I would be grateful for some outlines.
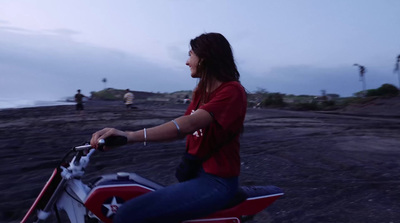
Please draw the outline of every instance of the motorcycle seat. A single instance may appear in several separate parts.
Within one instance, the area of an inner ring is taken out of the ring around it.
[[[233,207],[243,202],[248,199],[264,196],[267,196],[276,194],[283,193],[283,192],[280,188],[275,186],[270,185],[268,186],[241,186],[238,191],[235,195],[233,199],[224,207],[224,209],[228,209]]]

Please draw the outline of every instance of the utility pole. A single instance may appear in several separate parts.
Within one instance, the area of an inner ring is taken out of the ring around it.
[[[363,96],[365,97],[366,95],[366,85],[365,76],[364,74],[366,73],[366,69],[365,66],[360,65],[358,64],[354,64],[354,66],[358,66],[359,67],[360,81],[362,81]]]
[[[398,87],[400,90],[400,68],[399,70],[400,62],[400,55],[398,55],[397,60],[394,71],[395,73],[397,70],[399,81],[399,87]]]
[[[102,81],[104,84],[104,89],[106,89],[106,85],[107,79],[105,78],[103,78]]]

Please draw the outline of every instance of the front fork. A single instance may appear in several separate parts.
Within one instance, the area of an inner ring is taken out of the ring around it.
[[[62,210],[66,212],[71,223],[85,223],[85,218],[87,218],[87,210],[83,202],[85,200],[90,189],[87,185],[83,184],[81,180],[74,179],[69,181],[66,187],[64,193],[60,197],[57,203],[57,209]]]
[[[37,214],[37,219],[35,222],[35,223],[39,223],[44,222],[48,218],[52,211],[55,203],[57,202],[59,197],[63,194],[63,190],[66,184],[67,184],[67,180],[65,179],[61,179],[60,183],[59,183],[45,206],[43,210],[39,210]]]
[[[60,210],[65,210],[66,213],[71,223],[85,223],[86,208],[85,208],[83,204],[72,198],[67,193],[63,193],[60,199],[57,203],[57,209]]]

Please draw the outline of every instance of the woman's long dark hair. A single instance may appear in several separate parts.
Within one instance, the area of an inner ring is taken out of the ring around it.
[[[218,33],[205,33],[189,41],[190,45],[193,52],[199,57],[200,61],[197,67],[197,73],[200,77],[200,80],[194,93],[201,95],[201,101],[204,102],[208,100],[209,94],[207,91],[212,85],[213,77],[217,80],[222,82],[235,81],[239,81],[240,75],[237,69],[230,44],[224,36]]]

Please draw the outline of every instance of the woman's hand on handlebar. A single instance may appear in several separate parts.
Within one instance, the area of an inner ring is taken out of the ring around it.
[[[126,132],[113,128],[105,128],[103,129],[98,131],[92,134],[92,139],[91,137],[90,143],[93,148],[99,149],[99,140],[103,139],[103,140],[109,137],[119,136],[123,137],[127,137],[128,136]],[[102,148],[104,150],[108,150],[114,148],[109,146],[104,145]]]

